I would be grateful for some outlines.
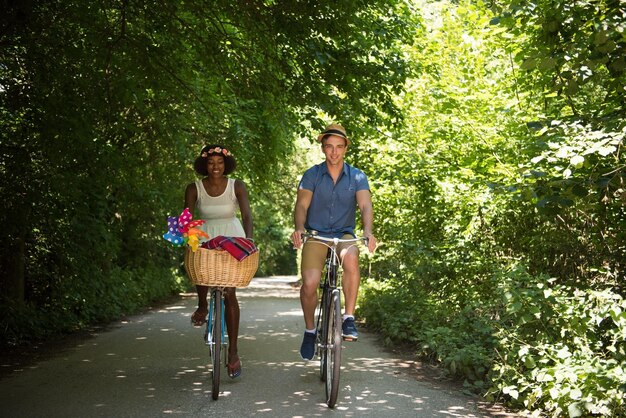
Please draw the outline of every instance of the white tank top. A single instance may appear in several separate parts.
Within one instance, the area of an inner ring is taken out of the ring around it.
[[[201,180],[195,181],[198,198],[196,202],[195,214],[195,219],[203,219],[205,222],[200,228],[206,232],[210,238],[214,238],[219,235],[235,237],[245,237],[245,233],[240,221],[236,216],[239,206],[237,198],[235,194],[235,179],[228,178],[227,185],[223,194],[216,197],[209,196]]]

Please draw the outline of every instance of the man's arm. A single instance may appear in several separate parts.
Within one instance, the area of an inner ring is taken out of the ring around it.
[[[368,238],[368,251],[373,252],[376,247],[376,239],[373,233],[373,208],[370,191],[368,190],[361,190],[356,192],[356,198],[357,204],[361,213],[361,217],[363,226],[363,235]]]
[[[294,218],[295,230],[292,234],[292,240],[296,248],[300,248],[302,245],[302,240],[301,236],[305,231],[305,225],[308,209],[311,203],[313,193],[311,190],[303,189],[299,189],[297,193],[297,198],[294,211]]]

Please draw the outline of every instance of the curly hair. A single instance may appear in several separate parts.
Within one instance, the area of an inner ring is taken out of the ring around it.
[[[194,168],[197,173],[204,176],[208,176],[207,166],[208,158],[215,155],[223,157],[225,166],[224,175],[227,175],[236,170],[236,161],[232,155],[224,146],[217,144],[209,145],[202,148],[200,155],[194,162]]]

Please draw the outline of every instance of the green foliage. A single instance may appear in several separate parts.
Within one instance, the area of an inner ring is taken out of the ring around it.
[[[182,211],[184,185],[196,179],[191,164],[202,145],[212,141],[226,143],[239,161],[235,176],[248,184],[262,256],[260,274],[293,272],[294,256],[284,237],[291,210],[284,179],[295,178],[294,139],[326,124],[323,115],[340,120],[359,114],[356,124],[370,120],[383,125],[399,115],[392,98],[408,73],[404,59],[398,52],[397,44],[407,33],[408,10],[399,2],[386,0],[329,2],[189,1],[73,1],[7,2],[0,23],[3,35],[0,51],[0,199],[5,202],[0,217],[6,236],[0,243],[2,309],[20,313],[7,316],[14,322],[3,327],[2,342],[16,340],[16,330],[43,332],[18,325],[21,313],[46,308],[56,324],[46,329],[66,329],[136,308],[153,296],[177,290],[179,278],[170,271],[181,255],[160,238],[166,226],[166,216]],[[144,272],[145,285],[139,285],[139,272]]]
[[[518,269],[503,276],[500,281],[503,308],[497,326],[498,350],[499,358],[493,366],[491,378],[494,384],[488,393],[508,398],[511,404],[527,409],[540,409],[554,416],[580,416],[587,415],[624,416],[626,371],[623,366],[626,359],[626,300],[609,289],[599,290],[583,290],[555,284],[555,280],[540,276],[531,276]]]
[[[626,371],[623,367],[626,356],[626,303],[622,297],[607,289],[601,291],[583,290],[555,284],[555,280],[542,276],[532,276],[519,268],[494,272],[482,300],[466,298],[467,306],[457,310],[441,301],[458,296],[458,290],[443,291],[434,299],[417,280],[400,284],[394,280],[385,282],[367,281],[361,300],[360,314],[366,316],[368,325],[382,333],[388,343],[413,343],[418,354],[440,362],[451,375],[464,379],[472,390],[487,390],[488,398],[505,400],[513,407],[546,412],[554,416],[577,416],[599,414],[610,416],[623,416],[626,388],[623,383]]]
[[[185,290],[186,279],[176,274],[172,268],[158,268],[151,265],[143,268],[132,270],[116,267],[106,274],[98,271],[89,272],[87,281],[82,276],[66,277],[59,283],[48,283],[46,290],[53,293],[43,303],[39,300],[30,300],[22,304],[15,300],[3,299],[0,305],[0,325],[3,330],[4,344],[18,345],[34,342],[63,333],[71,333],[92,325],[104,323],[135,313],[155,302],[163,300],[173,294]]]
[[[386,282],[379,282],[372,280],[363,283],[360,300],[360,313],[367,318],[368,325],[375,327],[382,331],[387,343],[407,341],[415,343],[419,341],[418,336],[424,332],[420,318],[426,306],[425,299],[418,289],[404,289],[396,280],[390,280]]]
[[[523,217],[532,222],[544,232],[547,227],[553,239],[526,234],[526,242],[514,238],[517,253],[523,254],[536,273],[544,272],[579,286],[612,285],[622,273],[626,257],[623,232],[625,224],[623,207],[624,157],[621,151],[626,123],[623,116],[623,90],[626,85],[626,74],[623,67],[623,51],[626,46],[623,37],[623,12],[617,2],[598,2],[579,1],[572,3],[536,2],[532,4],[514,4],[492,22],[506,28],[510,37],[505,46],[521,65],[516,77],[517,88],[524,93],[520,98],[533,128],[532,140],[534,155],[528,160],[519,161],[518,166],[524,177],[515,184],[515,193],[519,198],[535,205],[540,215],[526,213]]]
[[[296,274],[296,251],[293,250],[292,244],[284,238],[290,234],[292,226],[289,219],[280,215],[287,213],[291,210],[280,206],[285,204],[286,200],[280,201],[263,202],[266,204],[255,204],[253,208],[254,215],[260,225],[255,228],[255,241],[260,243],[260,255],[259,268],[256,275],[262,277],[273,275],[289,275]]]
[[[491,22],[508,28],[509,41],[508,47],[520,64],[519,82],[530,87],[519,87],[528,93],[527,100],[543,103],[547,118],[582,118],[583,122],[599,127],[613,128],[622,127],[623,101],[623,90],[626,80],[626,71],[623,6],[619,1],[597,1],[581,0],[570,2],[540,1],[530,2],[513,1]]]
[[[538,416],[543,413],[555,416],[624,415],[624,374],[623,281],[626,220],[623,206],[624,74],[619,64],[624,46],[623,13],[618,2],[513,2],[510,7],[491,2],[417,2],[416,7],[421,13],[427,29],[416,28],[414,43],[405,50],[417,69],[397,100],[405,113],[404,123],[371,139],[376,152],[361,161],[372,178],[380,249],[372,261],[371,276],[359,304],[359,313],[391,343],[410,343],[416,353],[439,362],[452,374],[466,380],[469,389],[488,391],[489,395]]]
[[[450,374],[466,380],[467,386],[537,415],[569,416],[624,415],[625,296],[626,232],[624,154],[625,22],[622,2],[603,0],[497,2],[304,1],[124,2],[9,2],[2,19],[0,86],[0,198],[5,204],[0,217],[7,238],[0,242],[2,340],[14,343],[130,313],[187,285],[177,269],[181,254],[161,240],[166,215],[181,211],[183,187],[196,177],[189,165],[205,142],[225,142],[239,160],[236,175],[248,184],[261,258],[260,274],[292,274],[296,255],[287,241],[297,179],[310,162],[304,158],[305,143],[330,120],[339,121],[352,133],[349,161],[363,169],[371,180],[380,248],[372,258],[358,313],[391,344],[410,343],[417,354],[441,363]]]

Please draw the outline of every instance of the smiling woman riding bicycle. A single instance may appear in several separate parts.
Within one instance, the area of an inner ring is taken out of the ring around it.
[[[229,150],[220,145],[209,145],[202,148],[200,155],[195,161],[194,166],[196,172],[205,177],[188,185],[185,192],[185,207],[189,208],[194,217],[205,221],[201,228],[212,238],[219,236],[252,238],[253,232],[252,216],[246,187],[243,181],[226,177],[236,169],[236,161]],[[228,287],[224,292],[226,324],[229,342],[227,367],[229,376],[234,379],[241,374],[241,362],[238,355],[237,343],[240,313],[235,287]],[[197,285],[198,303],[198,308],[193,314],[191,320],[194,326],[200,326],[205,323],[208,312],[207,301],[208,286]],[[240,211],[243,225],[236,216],[237,208]]]
[[[373,213],[370,190],[366,175],[360,170],[344,162],[344,157],[350,142],[342,125],[331,124],[316,138],[321,145],[325,157],[325,161],[308,169],[304,174],[298,187],[294,216],[295,229],[291,237],[296,248],[302,247],[302,235],[308,231],[316,231],[320,236],[334,238],[354,238],[356,208],[359,208],[363,224],[363,234],[368,240],[368,248],[371,253],[376,247],[376,238],[372,235],[373,221]],[[317,292],[327,252],[326,247],[309,242],[304,244],[302,255],[301,270],[303,284],[300,291],[300,297],[305,323],[305,330],[300,352],[302,359],[312,360],[315,354],[316,333],[314,315],[317,304]],[[360,281],[360,273],[358,263],[359,250],[356,246],[338,248],[343,266],[343,288],[345,304],[342,331],[344,338],[355,341],[359,336],[355,325],[354,314]]]

